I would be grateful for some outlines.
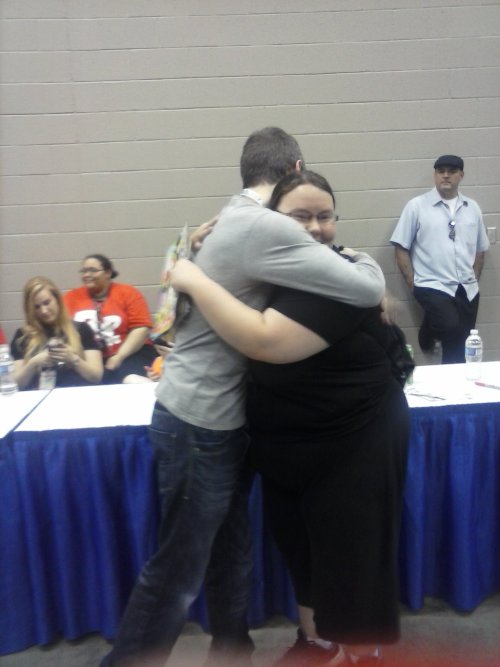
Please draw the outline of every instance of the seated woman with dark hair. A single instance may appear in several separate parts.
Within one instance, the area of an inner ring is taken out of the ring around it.
[[[26,324],[15,332],[11,345],[12,354],[15,360],[14,371],[16,381],[20,389],[52,388],[50,386],[74,386],[99,383],[103,374],[102,359],[94,339],[93,332],[86,323],[73,323],[64,305],[61,292],[50,279],[43,277],[34,277],[27,282],[24,288],[24,308]]]
[[[132,285],[112,282],[118,273],[109,259],[102,254],[93,254],[85,257],[80,270],[83,286],[72,290],[64,295],[64,301],[72,318],[78,322],[86,322],[93,330],[104,360],[104,372],[103,383],[108,384],[121,383],[128,374],[146,375],[145,366],[150,366],[156,356],[154,348],[147,340],[152,323],[148,307],[142,294]]]

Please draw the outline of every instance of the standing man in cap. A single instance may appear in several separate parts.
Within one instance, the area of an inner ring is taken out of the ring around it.
[[[395,247],[396,262],[407,284],[424,311],[424,318],[419,331],[419,345],[423,351],[432,350],[437,339],[442,342],[442,363],[460,363],[464,361],[464,345],[471,328],[475,326],[479,302],[479,290],[478,283],[489,244],[480,209],[475,201],[463,195],[457,190],[464,175],[464,163],[461,157],[453,155],[443,155],[434,162],[434,189],[409,201],[403,211],[390,241]]]

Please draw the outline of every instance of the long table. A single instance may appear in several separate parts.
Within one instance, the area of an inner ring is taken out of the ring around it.
[[[422,607],[425,595],[442,598],[459,611],[471,611],[484,599],[500,589],[500,362],[482,363],[482,382],[498,388],[488,388],[465,379],[465,364],[417,367],[415,371],[415,383],[406,390],[411,409],[411,432],[400,544],[400,557],[402,601],[415,611]]]
[[[49,391],[33,391],[19,392],[6,396],[0,396],[0,442],[12,432],[34,409],[47,395]]]
[[[54,390],[0,443],[0,655],[51,641],[59,635],[72,639],[92,631],[113,638],[122,611],[140,567],[155,548],[158,508],[147,428],[154,402],[153,385],[119,385]],[[464,380],[464,365],[418,367],[408,393],[412,424],[401,538],[401,600],[412,609],[420,609],[426,596],[439,596],[461,611],[470,611],[486,597],[500,589],[500,390],[484,388]],[[254,539],[255,570],[249,621],[253,627],[261,624],[276,612],[296,618],[293,594],[286,568],[269,535],[263,515],[260,487],[258,479],[251,492],[250,509]],[[492,384],[500,383],[500,361],[483,365],[483,379]],[[207,627],[203,595],[191,608],[191,617]]]

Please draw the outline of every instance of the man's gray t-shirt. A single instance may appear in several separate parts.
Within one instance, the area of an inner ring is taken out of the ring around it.
[[[329,248],[318,243],[294,220],[259,205],[251,199],[240,195],[234,197],[223,211],[213,231],[205,240],[195,262],[209,276],[246,304],[261,311],[267,304],[273,284],[309,291],[361,307],[371,307],[379,304],[384,294],[385,282],[381,269],[375,261],[363,252],[356,255],[354,264],[347,262]],[[167,359],[156,393],[159,402],[176,417],[195,426],[215,430],[233,430],[245,424],[245,384],[247,364],[246,358],[223,341],[209,326],[194,304],[189,314],[177,330],[174,349]]]

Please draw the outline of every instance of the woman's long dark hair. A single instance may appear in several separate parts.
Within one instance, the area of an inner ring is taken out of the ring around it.
[[[111,272],[111,280],[119,275],[118,271],[116,271],[110,259],[106,256],[102,254],[91,254],[86,256],[83,260],[84,261],[88,259],[95,259],[100,263],[103,270]]]
[[[282,178],[276,185],[272,193],[268,207],[273,210],[277,210],[278,205],[283,197],[301,185],[309,184],[329,194],[332,197],[334,208],[336,203],[334,194],[330,185],[326,179],[318,173],[308,170],[301,171],[293,171]]]

